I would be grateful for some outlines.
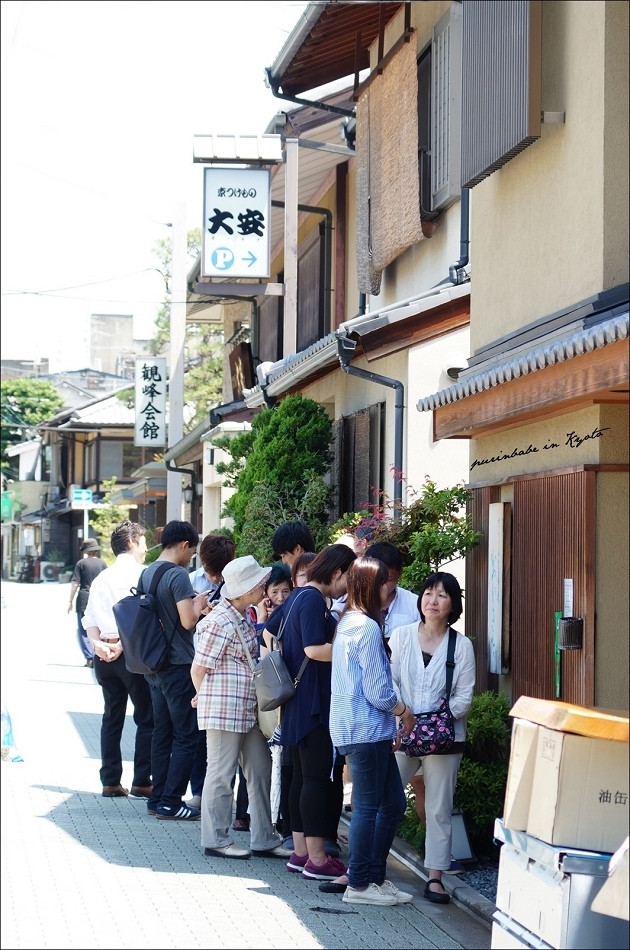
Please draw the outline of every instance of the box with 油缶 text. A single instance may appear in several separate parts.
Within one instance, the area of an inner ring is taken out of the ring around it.
[[[527,834],[553,845],[571,848],[613,853],[628,834],[629,822],[629,745],[623,742],[577,735],[538,725],[536,741],[536,750],[527,823]]]

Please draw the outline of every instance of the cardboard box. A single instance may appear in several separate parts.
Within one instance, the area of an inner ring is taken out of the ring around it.
[[[552,845],[610,853],[615,852],[629,833],[629,767],[628,744],[617,741],[585,737],[538,726],[536,756],[526,833]]]
[[[538,699],[522,695],[517,701],[510,712],[511,716],[532,722],[553,729],[588,737],[606,739],[628,743],[630,738],[630,723],[627,711],[607,709],[598,707],[585,707],[563,702]]]
[[[507,844],[503,844],[500,852],[496,902],[497,908],[532,934],[539,938],[545,945],[558,948],[567,946],[566,940],[568,909],[570,894],[570,878],[561,872],[548,869],[527,857],[529,856]]]
[[[533,786],[539,726],[526,720],[515,719],[512,728],[511,750],[504,806],[503,820],[504,826],[516,831],[526,831]]]

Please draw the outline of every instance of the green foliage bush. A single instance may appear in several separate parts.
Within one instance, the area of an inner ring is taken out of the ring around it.
[[[242,433],[233,438],[223,436],[213,443],[230,454],[230,462],[217,464],[217,471],[226,476],[225,483],[237,489],[224,506],[223,516],[233,517],[237,556],[251,553],[262,563],[268,563],[273,557],[271,541],[275,528],[284,521],[298,519],[305,520],[319,544],[326,543],[328,522],[334,491],[325,481],[332,459],[332,423],[325,410],[313,400],[298,395],[285,398],[276,407],[265,409],[253,419],[251,431]]]
[[[404,568],[400,585],[411,590],[419,590],[429,574],[438,570],[444,570],[449,563],[465,556],[479,543],[481,533],[473,528],[471,516],[466,513],[466,505],[472,494],[461,484],[440,489],[428,476],[419,492],[407,484],[408,503],[404,504],[392,501],[386,492],[381,492],[379,504],[367,506],[369,510],[345,514],[331,529],[331,540],[348,531],[352,532],[358,527],[372,527],[374,541],[389,541],[398,547],[403,557]],[[404,481],[404,476],[395,473],[397,477]]]

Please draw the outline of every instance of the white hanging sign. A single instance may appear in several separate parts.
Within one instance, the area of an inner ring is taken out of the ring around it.
[[[134,445],[162,447],[166,445],[166,400],[167,390],[166,357],[147,357],[135,359],[135,404],[136,412]]]
[[[268,169],[221,167],[212,166],[204,168],[204,218],[202,230],[202,277],[243,278],[249,277],[262,278],[270,276],[270,173]]]

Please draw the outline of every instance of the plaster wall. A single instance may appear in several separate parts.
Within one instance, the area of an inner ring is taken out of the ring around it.
[[[465,327],[448,334],[433,339],[408,351],[408,389],[404,403],[408,406],[407,449],[407,467],[409,480],[418,490],[428,475],[440,488],[466,482],[468,478],[469,445],[467,440],[453,439],[433,441],[433,412],[419,412],[415,409],[418,399],[427,394],[450,386],[454,382],[445,373],[445,366],[465,366],[469,350],[469,328]]]
[[[432,435],[432,413],[417,413],[415,405],[424,386],[439,388],[447,378],[443,371],[444,363],[452,361],[451,356],[467,352],[468,333],[466,328],[447,336],[443,336],[407,351],[369,362],[362,358],[352,363],[360,368],[401,382],[404,387],[403,469],[408,487],[419,491],[427,475],[442,488],[466,481],[468,474],[468,444],[466,440],[445,440],[434,442]],[[302,389],[303,395],[313,399],[325,407],[333,419],[347,416],[378,402],[386,402],[385,465],[385,489],[392,498],[394,482],[391,470],[394,461],[395,413],[395,391],[388,387],[352,376],[340,369]]]
[[[574,413],[556,417],[470,442],[470,481],[472,485],[497,481],[515,475],[547,472],[579,465],[611,463],[628,464],[628,411],[626,406],[593,406]]]
[[[624,81],[621,45],[627,46],[627,28],[624,39],[616,35],[627,15],[627,4],[547,0],[543,5],[543,61],[542,110],[566,112],[566,124],[543,124],[541,137],[507,164],[471,190],[471,251],[475,264],[471,316],[471,342],[473,351],[525,324],[628,279],[627,241],[628,199],[627,121],[622,130],[614,128],[627,106],[627,49]],[[612,221],[605,217],[615,205]],[[607,51],[616,58],[607,63]]]

